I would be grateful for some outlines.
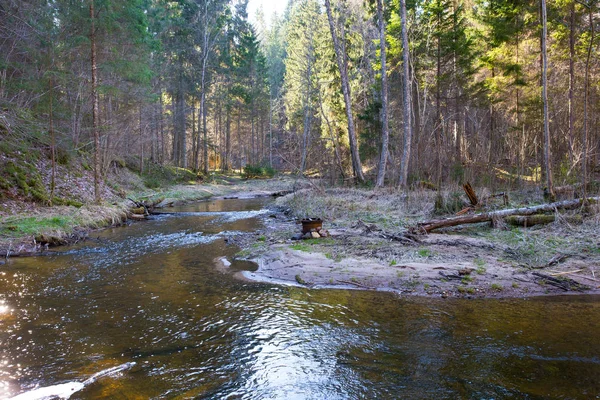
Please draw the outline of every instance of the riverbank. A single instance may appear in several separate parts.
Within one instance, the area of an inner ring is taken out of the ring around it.
[[[134,189],[126,191],[121,188],[118,192],[105,187],[105,201],[99,205],[89,203],[78,206],[46,206],[33,202],[4,201],[0,216],[0,253],[1,257],[32,255],[38,254],[55,245],[71,244],[85,239],[92,230],[129,223],[136,204],[132,201],[156,204],[157,208],[169,207],[214,197],[267,196],[275,192],[290,191],[294,181],[287,177],[283,177],[267,180],[246,181],[235,175],[219,175],[212,177],[210,182],[193,182],[161,188],[149,189],[139,183],[128,186]],[[127,179],[136,179],[135,174],[128,174]]]
[[[487,224],[468,225],[447,229],[441,232],[407,237],[402,234],[411,226],[432,216],[436,196],[435,192],[421,191],[410,192],[407,197],[398,192],[351,189],[313,189],[299,191],[278,199],[273,207],[278,212],[265,220],[265,228],[253,236],[238,239],[243,250],[237,256],[256,262],[259,270],[243,273],[244,279],[313,287],[349,287],[357,289],[393,291],[402,295],[440,297],[522,297],[571,293],[600,293],[600,240],[597,233],[600,229],[600,215],[597,205],[590,209],[581,223],[570,223],[581,210],[556,215],[555,223],[528,228],[509,227],[499,222],[493,228]],[[290,238],[302,229],[295,221],[305,217],[321,217],[331,237],[296,241]],[[525,197],[533,198],[533,194],[524,193]]]

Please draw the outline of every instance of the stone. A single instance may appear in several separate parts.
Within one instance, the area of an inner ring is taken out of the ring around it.
[[[294,234],[291,238],[291,240],[301,240],[303,238],[303,234],[301,233],[298,233]]]
[[[324,229],[323,229],[319,232],[322,238],[323,237],[329,237],[330,235],[328,231]]]
[[[311,232],[308,232],[302,236],[304,240],[305,239],[311,239],[312,237],[312,236]]]
[[[319,238],[322,236],[318,233],[316,232],[312,232],[310,233],[312,238],[317,239],[315,238]]]

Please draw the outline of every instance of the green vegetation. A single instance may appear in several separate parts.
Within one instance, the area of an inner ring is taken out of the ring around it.
[[[462,294],[473,294],[475,293],[475,289],[471,287],[458,286],[457,289],[458,292]]]
[[[276,173],[276,170],[270,166],[254,165],[245,165],[242,175],[243,179],[269,178],[273,177]]]
[[[496,283],[492,283],[490,286],[491,289],[499,292],[503,290],[503,289],[502,285]]]
[[[426,258],[431,257],[432,255],[432,253],[430,249],[426,248],[420,248],[422,249],[418,249],[417,253],[419,257]]]
[[[311,250],[311,246],[307,243],[301,242],[296,242],[298,243],[291,244],[289,247],[293,250],[308,252],[312,251]]]

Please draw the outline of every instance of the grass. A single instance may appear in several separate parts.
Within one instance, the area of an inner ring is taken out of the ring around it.
[[[311,247],[309,244],[301,242],[296,243],[292,244],[289,247],[293,250],[299,251],[310,252],[311,252]]]
[[[490,286],[491,289],[499,292],[503,290],[503,289],[502,285],[496,283],[492,283]]]
[[[277,199],[277,205],[291,209],[295,218],[314,217],[322,217],[325,221],[344,227],[350,227],[359,220],[369,224],[375,224],[381,228],[391,230],[398,230],[410,225],[418,220],[426,217],[433,208],[433,191],[411,191],[407,194],[390,188],[382,190],[379,195],[372,190],[363,188],[331,188],[320,191],[308,189],[299,190],[290,195]]]
[[[426,258],[431,257],[432,253],[430,249],[424,248],[422,248],[418,250],[417,253],[419,257]]]
[[[18,216],[2,218],[0,228],[0,247],[10,247],[12,243],[25,240],[30,241],[33,236],[38,242],[62,242],[78,228],[89,228],[93,229],[120,223],[126,218],[126,207],[123,203],[115,206],[106,206],[90,205],[79,208],[70,206],[64,206],[40,209],[37,216]]]
[[[458,285],[457,290],[458,292],[462,294],[473,294],[475,293],[475,289],[471,287],[459,286]]]

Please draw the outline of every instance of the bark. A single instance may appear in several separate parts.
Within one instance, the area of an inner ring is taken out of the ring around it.
[[[436,123],[440,125],[435,128],[436,132],[436,142],[437,164],[437,181],[438,187],[441,187],[442,177],[442,146],[441,142],[442,140],[443,126],[444,124],[441,111],[441,38],[437,37],[436,62]],[[438,13],[438,24],[441,24],[441,17]]]
[[[399,183],[402,188],[406,188],[408,183],[408,167],[410,162],[410,158],[412,145],[412,121],[411,98],[409,66],[409,57],[408,24],[406,8],[406,0],[401,0],[401,12],[403,59],[403,100],[404,122],[404,135],[403,152],[401,161]]]
[[[225,146],[226,150],[225,155],[225,166],[224,170],[229,171],[231,166],[230,160],[231,150],[231,109],[228,105],[226,108],[226,113],[225,142],[226,142]]]
[[[476,206],[479,202],[475,192],[469,182],[468,182],[462,186],[470,202],[473,206]]]
[[[377,0],[377,11],[379,23],[379,36],[380,46],[381,68],[381,98],[382,102],[381,117],[382,124],[381,141],[381,148],[380,157],[376,182],[376,187],[384,187],[386,165],[388,156],[389,136],[388,107],[387,67],[386,62],[386,45],[385,34],[386,26],[385,21],[383,0]]]
[[[204,165],[203,169],[205,175],[208,175],[209,165],[208,147],[207,126],[207,122],[206,103],[205,98],[206,94],[204,91],[202,94],[202,103],[201,107],[203,108],[202,115],[202,120],[203,142],[203,155]],[[200,123],[200,120],[197,122]]]
[[[348,70],[347,55],[344,47],[337,35],[331,9],[331,5],[330,0],[325,0],[326,11],[335,51],[337,64],[340,74],[342,85],[342,90],[344,98],[348,127],[348,131],[352,163],[355,175],[359,182],[364,182],[365,180],[359,155],[358,146],[353,117],[350,88],[348,76]],[[342,34],[342,42],[344,38]]]
[[[514,215],[505,218],[505,222],[513,226],[517,226],[528,227],[541,224],[546,224],[551,223],[555,221],[555,215],[537,214],[528,216]]]
[[[100,150],[99,135],[99,107],[97,89],[97,71],[96,48],[95,16],[94,5],[94,0],[91,0],[89,8],[91,23],[90,35],[91,51],[91,85],[93,106],[92,117],[92,125],[94,141],[94,196],[96,204],[101,202],[100,187],[100,159],[99,154]]]
[[[53,106],[53,79],[50,79],[50,86],[49,121],[49,128],[51,139],[51,173],[50,196],[50,205],[52,205],[54,199],[55,191],[56,183],[55,185],[56,167],[56,152],[55,133],[54,129]]]
[[[140,105],[139,108],[139,130],[140,152],[140,162],[139,166],[140,174],[143,174],[144,170],[144,149],[143,132],[143,128],[142,109],[142,105]]]
[[[553,212],[558,209],[572,209],[583,206],[584,202],[591,203],[598,203],[600,200],[600,196],[583,199],[568,200],[552,203],[544,204],[537,206],[500,210],[472,215],[468,215],[443,219],[427,221],[419,224],[415,227],[410,229],[416,233],[429,233],[434,230],[447,227],[490,221],[496,219],[503,218],[514,215],[529,215],[538,214],[544,212]]]
[[[273,161],[272,146],[273,142],[272,137],[273,132],[272,131],[272,126],[273,100],[271,96],[270,95],[269,102],[269,165],[272,169],[273,165]]]
[[[547,19],[546,0],[541,0],[542,28],[541,48],[542,54],[542,91],[543,113],[544,148],[544,167],[546,175],[546,186],[551,200],[555,199],[552,175],[551,160],[551,142],[549,126],[548,97],[547,91],[548,81],[547,75],[548,71],[547,46]]]

